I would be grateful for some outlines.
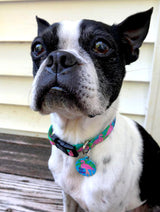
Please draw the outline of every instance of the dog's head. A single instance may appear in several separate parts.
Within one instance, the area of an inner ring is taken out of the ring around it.
[[[85,115],[91,117],[104,113],[118,97],[125,74],[125,65],[129,64],[137,60],[139,53],[139,49],[148,32],[152,10],[151,8],[150,10],[130,16],[121,23],[117,25],[110,26],[103,23],[91,20],[84,20],[73,22],[65,21],[51,25],[46,21],[37,17],[38,29],[38,35],[34,40],[32,44],[31,52],[33,63],[33,71],[34,79],[32,93],[32,109],[38,111],[43,114],[48,114],[54,112],[63,113],[68,116],[76,114],[77,115]]]

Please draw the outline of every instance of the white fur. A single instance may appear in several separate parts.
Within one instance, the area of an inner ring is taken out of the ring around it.
[[[37,86],[39,78],[40,78],[41,74],[44,70],[44,68],[46,65],[46,60],[44,60],[39,69],[36,75],[32,85],[32,90],[31,94],[32,92],[31,101],[31,108],[36,111],[37,110],[36,106],[37,92],[37,87],[39,86]]]
[[[52,113],[51,116],[51,121],[53,125],[54,131],[58,137],[59,136],[62,139],[69,143],[74,144],[82,143],[88,139],[89,139],[95,136],[100,132],[103,130],[112,122],[116,115],[116,113],[118,106],[118,98],[111,106],[107,111],[105,114],[100,115],[93,118],[89,118],[81,114],[82,115],[77,118],[76,119],[76,115],[70,118],[67,118],[57,113]]]
[[[85,177],[76,172],[75,165],[76,159],[66,155],[54,146],[52,146],[52,153],[49,162],[49,167],[57,183],[62,187],[63,191],[71,196],[85,211],[94,212],[100,211],[101,212],[123,212],[137,207],[142,204],[139,198],[139,191],[138,182],[142,168],[141,160],[142,150],[142,141],[134,123],[130,120],[114,112],[116,116],[116,124],[114,129],[110,136],[104,141],[93,148],[89,154],[90,158],[96,163],[97,171],[95,175],[91,177]],[[108,113],[92,119],[82,117],[80,120],[68,120],[64,119],[57,114],[52,114],[52,121],[55,131],[60,137],[70,141],[70,143],[76,143],[81,142],[85,138],[87,139],[96,132],[104,129],[104,125],[110,122]],[[110,156],[111,160],[105,167],[103,163],[104,158],[109,158]],[[70,207],[65,211],[71,212]],[[82,153],[79,157],[83,157]]]
[[[94,114],[104,112],[106,107],[104,106],[108,105],[108,100],[107,102],[99,91],[99,83],[98,78],[93,62],[90,57],[80,46],[78,42],[80,34],[80,29],[79,25],[81,24],[81,21],[62,21],[58,31],[59,43],[59,50],[63,50],[71,53],[76,56],[79,60],[81,64],[81,66],[77,74],[79,75],[79,86],[77,90],[77,94],[80,90],[84,92],[82,92],[81,101],[85,101],[86,99],[86,92],[89,97],[86,102],[86,108],[89,108]],[[87,86],[91,89],[90,90],[89,92],[86,91],[82,88]],[[106,103],[102,105],[101,102]]]
[[[78,51],[80,47],[79,48],[78,39],[80,34],[79,31],[79,26],[81,23],[81,21],[62,21],[58,30],[59,44],[59,49],[66,50],[71,50]]]

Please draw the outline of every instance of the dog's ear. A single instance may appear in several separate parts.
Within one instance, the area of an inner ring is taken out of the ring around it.
[[[124,54],[126,64],[129,64],[137,59],[139,55],[139,49],[141,46],[148,32],[150,24],[151,15],[153,11],[153,8],[150,9],[144,12],[138,13],[129,17],[122,22],[118,25],[118,29],[120,34],[121,46],[121,48]]]
[[[36,19],[38,28],[38,35],[41,35],[46,28],[50,26],[50,25],[46,20],[42,19],[37,16],[36,15]]]

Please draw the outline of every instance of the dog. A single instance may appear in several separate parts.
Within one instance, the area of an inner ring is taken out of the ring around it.
[[[137,60],[139,55],[139,50],[148,32],[153,8],[130,16],[120,23],[111,25],[96,21],[83,19],[79,21],[64,21],[50,25],[46,20],[37,17],[38,33],[37,37],[32,41],[31,54],[33,62],[33,74],[34,78],[32,89],[31,108],[43,114],[51,114],[51,119],[52,125],[49,131],[49,138],[52,145],[52,151],[48,164],[56,183],[62,188],[63,192],[64,212],[121,212],[130,211],[142,205],[147,205],[150,207],[160,206],[160,174],[159,170],[160,160],[160,149],[158,145],[142,126],[118,113],[119,94],[126,71],[125,66]]]

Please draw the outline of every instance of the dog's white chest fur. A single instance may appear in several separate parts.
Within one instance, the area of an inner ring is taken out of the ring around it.
[[[96,212],[97,211],[105,212],[107,211],[111,212],[128,210],[136,207],[140,205],[141,203],[139,199],[139,191],[138,182],[141,170],[142,170],[141,158],[142,150],[142,145],[141,138],[132,121],[117,114],[116,124],[114,129],[110,136],[106,140],[99,144],[90,151],[89,155],[92,160],[96,163],[97,170],[95,175],[91,177],[82,176],[76,171],[75,167],[75,163],[77,159],[67,156],[59,150],[54,146],[52,148],[52,154],[49,161],[49,167],[54,177],[56,182],[61,186],[63,190],[79,203],[82,208],[86,211]],[[80,157],[84,157],[81,154]]]

